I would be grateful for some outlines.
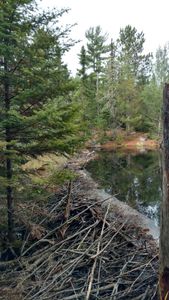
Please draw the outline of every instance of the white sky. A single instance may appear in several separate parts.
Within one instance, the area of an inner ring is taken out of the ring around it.
[[[169,41],[169,0],[41,0],[41,5],[52,8],[54,6],[58,8],[68,7],[72,10],[62,18],[62,22],[70,24],[77,23],[79,24],[73,28],[71,36],[72,38],[83,41],[74,47],[65,58],[65,60],[74,75],[78,64],[77,52],[78,54],[81,47],[84,43],[85,31],[90,28],[88,27],[100,25],[103,31],[108,33],[110,39],[112,38],[115,40],[118,36],[119,30],[129,24],[137,29],[138,32],[143,31],[145,35],[146,42],[144,47],[146,52],[155,52],[159,45],[163,46],[167,42]]]

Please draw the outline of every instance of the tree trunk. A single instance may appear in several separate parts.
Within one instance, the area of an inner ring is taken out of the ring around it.
[[[96,98],[97,112],[97,117],[99,117],[100,113],[99,97],[99,74],[100,73],[96,72]]]
[[[7,122],[5,134],[6,136],[6,176],[7,180],[6,195],[7,199],[8,219],[8,238],[11,243],[14,239],[14,216],[13,197],[12,188],[11,184],[12,174],[12,162],[10,156],[11,144],[10,146],[11,138],[11,133],[10,126]],[[10,110],[10,97],[9,86],[8,67],[6,60],[4,63],[5,79],[4,87],[6,116],[6,119],[8,119],[8,114]]]
[[[14,213],[13,200],[13,196],[11,182],[10,182],[12,178],[12,164],[11,159],[8,157],[9,153],[10,147],[8,144],[6,147],[7,152],[6,165],[6,175],[8,182],[8,184],[6,190],[7,201],[8,217],[8,238],[11,243],[14,239]],[[8,141],[8,133],[6,129],[6,141]]]
[[[161,210],[160,243],[160,278],[159,282],[160,294],[161,300],[169,300],[169,84],[165,84],[163,95],[163,156],[162,160],[163,176],[163,197]]]

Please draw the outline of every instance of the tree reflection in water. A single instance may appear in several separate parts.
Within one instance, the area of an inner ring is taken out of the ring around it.
[[[128,154],[113,152],[104,152],[102,151],[98,153],[98,158],[95,160],[89,162],[86,168],[91,174],[94,179],[103,187],[105,191],[111,194],[117,194],[117,198],[122,201],[124,201],[131,206],[154,220],[156,224],[159,224],[159,218],[160,202],[162,197],[161,180],[160,155],[158,152],[150,151],[138,154]]]

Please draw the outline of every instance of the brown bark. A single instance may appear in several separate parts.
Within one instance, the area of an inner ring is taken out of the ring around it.
[[[166,83],[164,88],[163,97],[163,157],[162,161],[163,167],[163,197],[161,209],[161,215],[160,236],[160,278],[159,282],[160,294],[160,300],[169,300],[169,84]]]

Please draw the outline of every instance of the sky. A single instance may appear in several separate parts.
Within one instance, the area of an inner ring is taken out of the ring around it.
[[[51,7],[64,8],[68,8],[72,9],[60,19],[63,24],[71,24],[78,23],[72,30],[70,37],[76,40],[80,40],[82,41],[71,49],[64,59],[72,73],[75,74],[78,64],[78,59],[77,55],[80,51],[82,45],[85,44],[85,33],[90,27],[101,26],[103,33],[109,33],[109,39],[117,40],[120,29],[125,27],[127,24],[137,28],[138,32],[143,31],[145,36],[145,53],[151,52],[155,53],[156,49],[160,46],[162,46],[169,41],[169,0],[41,0],[41,6],[44,8]]]

